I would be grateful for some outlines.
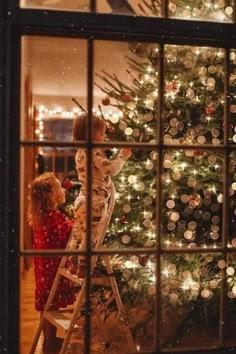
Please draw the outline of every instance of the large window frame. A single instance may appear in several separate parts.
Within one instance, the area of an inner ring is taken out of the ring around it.
[[[19,147],[26,143],[19,141],[20,118],[20,40],[22,35],[44,35],[70,37],[76,37],[88,39],[89,46],[88,53],[88,107],[92,106],[93,45],[93,40],[99,39],[106,40],[119,40],[150,41],[162,44],[186,44],[222,47],[229,51],[230,47],[236,47],[235,34],[235,28],[236,24],[210,23],[198,21],[191,21],[156,18],[133,17],[122,15],[115,15],[88,13],[79,13],[21,9],[17,8],[17,1],[12,0],[0,3],[0,19],[4,24],[0,29],[0,41],[2,49],[0,53],[0,114],[1,118],[0,161],[1,170],[0,175],[1,192],[0,197],[0,212],[1,218],[0,231],[3,236],[0,240],[1,256],[0,283],[4,285],[0,294],[0,304],[1,324],[0,331],[2,338],[2,343],[0,347],[5,348],[7,353],[19,353],[18,333],[19,321],[18,315],[19,311],[18,297],[19,293],[19,178]],[[20,255],[33,255],[33,252],[21,251]],[[222,253],[229,252],[224,244]],[[158,247],[156,251],[157,256],[161,255],[161,251]],[[90,333],[88,330],[86,338],[88,343],[90,337]],[[224,229],[224,234],[228,233],[226,223]],[[218,349],[223,348],[223,342],[221,342]],[[161,153],[163,146],[159,145],[159,150]],[[160,111],[164,103],[160,102]],[[157,309],[161,304],[157,301]],[[94,7],[94,1],[92,1],[92,10]],[[225,214],[227,206],[225,199]],[[229,68],[229,59],[226,64]],[[227,163],[224,171],[227,172]],[[197,252],[197,248],[191,252]],[[204,252],[210,251],[207,248]],[[234,151],[236,147],[231,147]]]

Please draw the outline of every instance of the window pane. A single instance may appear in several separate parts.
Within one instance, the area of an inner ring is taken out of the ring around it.
[[[226,326],[227,330],[225,332],[226,341],[226,345],[230,346],[235,347],[236,343],[235,337],[232,332],[232,328],[234,328],[235,322],[235,307],[236,289],[235,284],[236,286],[236,264],[235,259],[236,261],[235,253],[231,253],[233,254],[228,254],[227,263],[225,268],[227,281],[226,293],[227,291],[226,300]]]
[[[236,143],[236,127],[235,123],[236,107],[236,93],[235,89],[236,85],[236,51],[235,49],[231,49],[230,54],[230,67],[229,88],[229,110],[230,108],[229,116],[230,120],[229,133],[230,142],[234,144]]]
[[[235,199],[236,181],[236,157],[235,152],[231,152],[229,162],[229,212],[228,219],[229,217],[228,241],[230,246],[232,247],[236,247],[236,203]]]
[[[99,88],[99,103],[101,107],[108,125],[107,132],[110,140],[120,140],[132,142],[147,142],[154,143],[157,138],[158,103],[159,85],[158,69],[159,57],[159,48],[157,44],[141,43],[135,43],[95,41],[95,78],[94,76],[95,87]],[[99,113],[97,106],[96,109]]]
[[[21,264],[20,299],[20,311],[19,318],[20,336],[19,340],[20,344],[20,354],[29,353],[40,321],[40,313],[45,306],[46,301],[54,279],[58,263],[60,259],[57,257],[42,257],[28,257],[20,260]],[[68,326],[73,312],[72,307],[78,295],[78,290],[70,280],[66,279],[59,283],[58,290],[54,299],[53,306],[54,311],[59,308],[63,311],[60,318],[57,313],[52,313],[57,324],[56,336],[62,340],[65,335],[65,330]],[[47,329],[44,327],[36,347],[35,353],[48,352],[59,352],[59,349],[55,350],[55,344],[51,343],[51,350],[44,348],[45,345],[44,336],[51,334],[51,338],[53,338],[53,328],[51,323],[51,329]],[[84,318],[78,318],[76,325],[76,330],[75,337],[78,337],[83,346],[84,336]],[[75,349],[75,344],[78,353],[79,345],[72,342],[68,347],[73,353]],[[29,268],[26,272],[25,268],[26,261]],[[64,319],[61,318],[64,314]],[[54,345],[54,351],[52,349]]]
[[[198,150],[180,150],[176,151],[165,151],[163,165],[164,169],[162,178],[163,182],[163,211],[162,215],[163,221],[163,227],[162,242],[165,247],[171,246],[176,247],[213,246],[222,243],[222,206],[223,200],[222,187],[224,155],[221,152],[216,154],[210,151]]]
[[[178,255],[166,255],[162,257],[162,276],[161,280],[162,312],[162,318],[161,339],[163,347],[188,348],[200,348],[208,347],[218,344],[220,292],[221,276],[221,267],[223,263],[222,255],[216,254],[192,254]]]
[[[57,0],[59,1],[49,0],[44,1],[38,0],[20,0],[20,7],[24,8],[41,9],[56,10],[73,11],[88,12],[90,9],[90,0],[78,0],[80,1],[74,0]]]
[[[207,0],[201,1],[203,0],[191,1],[171,0],[169,3],[169,16],[178,18],[183,19],[198,20],[202,20],[218,22],[233,22],[234,4],[234,0],[221,0],[217,1],[213,0]]]
[[[104,274],[110,269],[113,275],[112,286],[108,277],[102,280],[98,278],[92,279],[91,290],[92,307],[97,310],[100,317],[102,312],[103,326],[94,327],[95,318],[91,321],[92,339],[91,348],[99,348],[98,352],[102,353],[105,347],[104,346],[107,340],[108,348],[112,353],[139,352],[148,352],[154,351],[155,335],[156,331],[155,316],[156,276],[155,278],[156,259],[154,255],[136,255],[132,254],[128,256],[118,254],[113,256],[99,259],[97,263],[97,270]],[[110,264],[110,268],[105,261]],[[104,344],[104,337],[106,339]]]
[[[167,144],[195,144],[199,145],[208,144],[218,145],[223,143],[223,134],[222,127],[224,112],[224,51],[219,48],[209,48],[173,46],[165,46],[165,112],[164,129],[165,127],[164,142]]]
[[[87,109],[87,40],[79,39],[25,36],[22,39],[22,115],[25,118],[21,120],[21,139],[35,140],[72,141],[72,119],[81,113],[81,109],[71,98],[79,100],[81,106]]]
[[[143,0],[138,0],[140,1],[134,0],[123,1],[111,0],[107,0],[107,7],[103,6],[101,6],[103,1],[97,0],[97,12],[116,14],[132,15],[139,16],[145,16],[160,17],[161,15],[161,1],[159,0],[147,0],[149,1]]]

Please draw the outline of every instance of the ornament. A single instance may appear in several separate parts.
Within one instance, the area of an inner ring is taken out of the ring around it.
[[[147,160],[145,163],[145,169],[147,170],[151,170],[154,166],[153,162],[151,160]]]
[[[201,294],[202,298],[206,299],[210,297],[212,294],[212,292],[208,289],[203,289],[201,292]]]
[[[153,120],[153,115],[150,111],[149,113],[145,114],[145,119],[148,123],[149,122]]]
[[[131,211],[131,207],[129,205],[125,205],[123,206],[123,210],[125,213],[129,213]]]
[[[110,119],[111,123],[115,124],[118,123],[119,119],[118,115],[113,115],[113,117],[112,115]]]
[[[176,228],[176,224],[173,222],[169,222],[167,225],[167,229],[170,231],[172,231]]]
[[[153,201],[154,200],[150,197],[146,197],[144,200],[144,204],[147,206],[148,206],[152,205]]]
[[[198,143],[200,144],[204,144],[206,142],[206,138],[203,136],[199,136],[197,139]]]
[[[213,109],[212,108],[208,106],[209,107],[206,107],[205,111],[209,116],[213,111]]]
[[[226,15],[227,15],[229,16],[233,14],[233,8],[230,6],[229,6],[225,8],[225,11]]]
[[[216,289],[218,286],[218,281],[214,279],[212,280],[211,280],[209,284],[211,289]]]
[[[133,175],[130,175],[128,178],[128,182],[131,184],[135,183],[137,179],[137,177]]]
[[[133,129],[129,127],[125,128],[125,134],[128,136],[132,135],[133,131]]]
[[[189,230],[189,229],[185,231],[184,234],[184,238],[187,240],[192,240],[193,234],[192,230]]]
[[[129,102],[133,99],[132,98],[129,94],[125,94],[121,96],[121,97],[124,102]]]
[[[150,154],[150,158],[153,160],[157,160],[158,156],[157,152],[156,151],[152,151]]]
[[[180,216],[181,215],[177,212],[172,212],[170,215],[170,220],[176,222],[179,220]]]
[[[149,259],[149,256],[147,255],[141,255],[137,256],[139,257],[139,263],[142,267],[146,266]]]
[[[128,235],[123,235],[122,237],[122,241],[124,244],[128,244],[131,240],[131,237]]]
[[[235,271],[233,267],[228,267],[226,270],[227,275],[231,276],[234,275]]]
[[[150,228],[152,225],[152,223],[149,219],[145,219],[143,223],[143,224],[146,228]]]
[[[140,183],[134,184],[134,189],[137,191],[143,191],[145,188],[145,186],[143,182],[138,182]]]
[[[121,123],[120,121],[119,128],[120,130],[125,131],[125,130],[127,127],[127,123],[122,121]]]
[[[62,184],[62,185],[66,190],[70,189],[73,185],[69,179],[67,178]]]
[[[218,261],[218,266],[221,270],[222,269],[226,268],[227,264],[225,260],[222,260]]]
[[[168,200],[166,203],[167,208],[169,209],[173,209],[175,207],[175,203],[174,200]]]
[[[109,133],[113,134],[115,132],[115,128],[111,126],[107,128]]]
[[[193,150],[193,156],[197,157],[201,157],[203,154],[204,153],[203,150]]]
[[[139,137],[140,135],[140,130],[136,128],[134,129],[133,130],[132,135],[135,137]]]
[[[120,222],[123,223],[123,224],[128,222],[126,217],[125,216],[121,216],[123,217],[120,217]]]
[[[110,98],[108,97],[106,97],[102,99],[102,103],[104,106],[108,106],[110,103]]]
[[[154,286],[149,286],[148,289],[148,294],[150,295],[154,295],[156,292],[156,290]]]

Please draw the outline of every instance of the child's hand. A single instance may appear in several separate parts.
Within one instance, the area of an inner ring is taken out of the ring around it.
[[[122,148],[120,151],[121,155],[125,157],[126,159],[130,158],[132,154],[132,150],[129,148]]]

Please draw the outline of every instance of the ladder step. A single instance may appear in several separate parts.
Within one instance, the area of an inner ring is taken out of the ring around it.
[[[67,331],[69,327],[71,320],[71,316],[72,318],[73,311],[64,310],[60,310],[58,311],[47,311],[44,313],[44,317],[51,323],[59,329],[64,329],[62,330]],[[74,328],[75,331],[79,326],[76,324]]]
[[[65,268],[59,268],[58,273],[64,277],[69,279],[73,282],[79,285],[82,285],[84,279],[78,278],[76,274],[72,274]]]
[[[66,268],[60,268],[58,271],[59,274],[77,284],[82,286],[83,282],[86,279],[78,278],[75,274],[71,274]],[[111,286],[110,281],[108,276],[104,275],[105,276],[97,277],[91,277],[91,285],[98,285],[107,286]]]

